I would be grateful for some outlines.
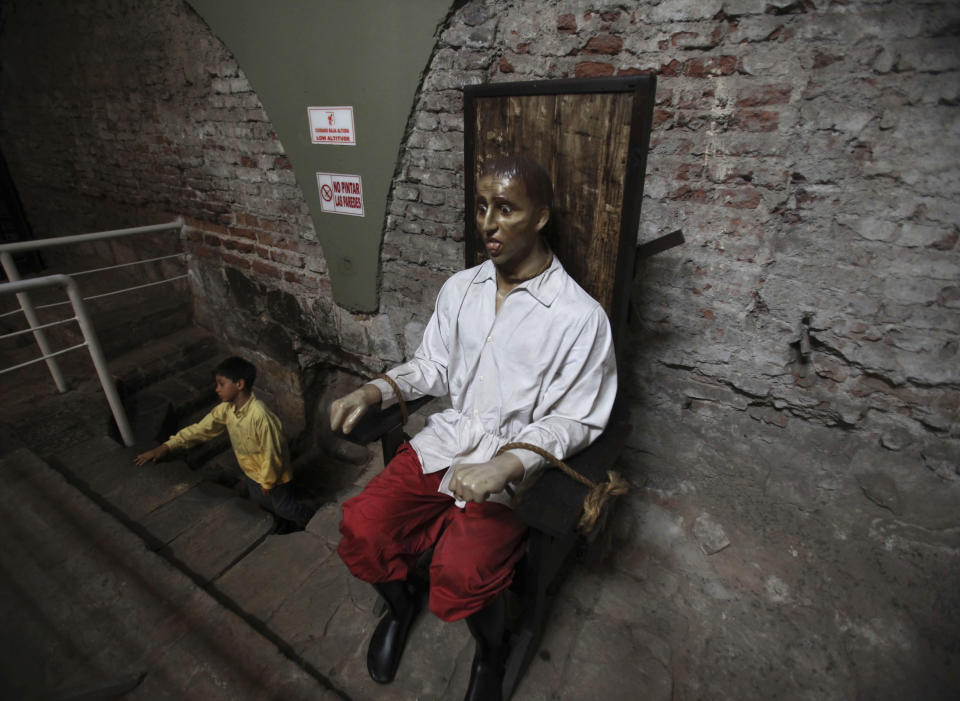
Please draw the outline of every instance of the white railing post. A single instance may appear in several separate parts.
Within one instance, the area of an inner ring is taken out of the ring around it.
[[[64,284],[73,307],[77,321],[82,331],[86,344],[122,439],[125,446],[130,447],[134,446],[134,435],[112,376],[109,371],[106,359],[101,347],[93,324],[87,312],[85,304],[76,282],[71,278],[64,276],[66,280]]]
[[[51,347],[42,329],[38,328],[41,324],[27,292],[16,293],[18,301],[43,356],[49,356],[53,353]],[[21,279],[12,255],[7,251],[0,251],[0,261],[9,282],[17,282]],[[59,392],[63,393],[67,391],[67,384],[58,364],[54,357],[47,357],[45,361]]]

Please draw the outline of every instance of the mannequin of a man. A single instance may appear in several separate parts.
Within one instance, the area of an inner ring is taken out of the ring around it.
[[[477,645],[466,699],[501,699],[506,615],[505,594],[522,553],[526,528],[512,512],[508,485],[521,492],[545,461],[530,450],[516,449],[494,456],[508,442],[532,443],[561,459],[586,447],[605,429],[616,392],[616,370],[610,326],[601,307],[566,274],[542,235],[551,215],[552,185],[541,165],[523,156],[506,156],[487,163],[476,186],[476,226],[490,260],[454,275],[443,286],[420,347],[412,360],[387,372],[407,401],[423,395],[450,396],[452,408],[430,417],[424,430],[410,440],[360,494],[344,503],[339,554],[354,575],[373,584],[389,606],[368,647],[368,671],[378,683],[393,680],[410,626],[420,609],[420,592],[410,579],[417,557],[431,547],[429,609],[445,621],[466,620]],[[378,379],[330,404],[331,428],[348,434],[368,408],[396,402],[393,385]]]

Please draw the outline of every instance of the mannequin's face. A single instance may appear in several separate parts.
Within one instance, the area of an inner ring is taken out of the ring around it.
[[[477,229],[488,255],[497,267],[507,271],[515,272],[521,269],[536,253],[541,245],[539,233],[549,219],[549,209],[537,205],[530,199],[522,182],[515,178],[501,178],[494,175],[486,175],[478,180],[476,190],[476,219]]]

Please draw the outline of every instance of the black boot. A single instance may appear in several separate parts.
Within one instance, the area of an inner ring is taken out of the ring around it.
[[[467,618],[468,627],[476,642],[475,654],[471,669],[470,679],[465,701],[501,701],[506,648],[505,640],[507,604],[505,595],[501,594],[483,609]]]
[[[389,683],[394,679],[400,660],[410,626],[419,612],[421,605],[419,593],[413,585],[405,581],[391,581],[391,582],[372,584],[387,604],[387,612],[379,622],[370,640],[367,656],[368,671],[372,679],[379,683]]]

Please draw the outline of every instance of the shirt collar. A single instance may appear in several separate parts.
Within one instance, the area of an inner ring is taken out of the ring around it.
[[[239,410],[235,409],[234,411],[235,415],[238,419],[243,417],[248,412],[249,408],[256,398],[252,391],[249,398],[247,401]]]
[[[550,306],[559,293],[562,283],[562,276],[560,272],[564,269],[554,253],[551,264],[543,273],[532,279],[519,284],[515,289],[525,289],[538,301],[545,306]],[[474,284],[490,281],[496,282],[496,270],[492,261],[488,259],[482,263],[474,280]]]

